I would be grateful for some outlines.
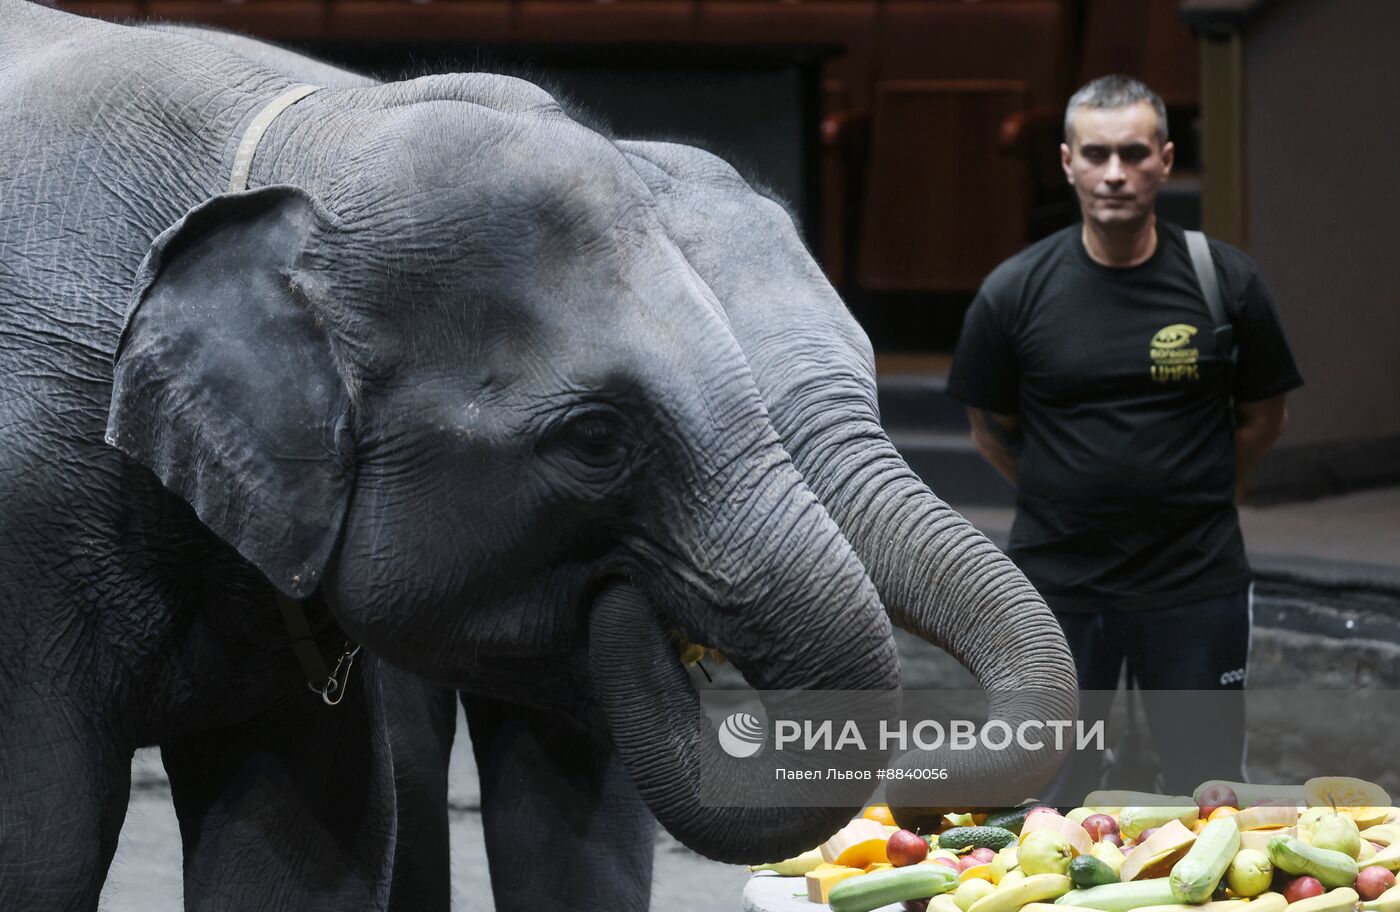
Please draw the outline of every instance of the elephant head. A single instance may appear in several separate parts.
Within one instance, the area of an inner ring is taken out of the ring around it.
[[[784,449],[726,313],[670,238],[649,189],[613,144],[569,120],[546,93],[506,78],[435,77],[372,88],[322,91],[296,106],[269,130],[252,175],[259,189],[210,198],[160,235],[143,262],[116,358],[108,439],[195,508],[199,518],[285,594],[302,599],[319,589],[347,634],[389,660],[444,685],[467,683],[482,657],[532,659],[589,652],[592,678],[584,683],[606,709],[622,755],[654,813],[675,836],[711,858],[746,861],[806,849],[841,825],[851,807],[788,813],[706,807],[693,790],[698,764],[715,761],[715,743],[694,737],[700,707],[667,636],[671,630],[724,651],[758,689],[894,689],[898,673],[888,619],[860,560]]]
[[[989,693],[989,716],[1009,722],[1075,718],[1077,696],[1074,665],[1058,623],[1023,575],[980,533],[930,491],[898,454],[879,423],[873,353],[865,336],[806,249],[784,207],[753,190],[728,164],[698,149],[676,144],[621,142],[620,146],[651,187],[667,230],[722,303],[782,441],[806,481],[850,541],[875,584],[894,624],[943,648],[970,670]],[[940,757],[949,778],[890,790],[900,822],[920,823],[921,808],[996,804],[1035,795],[1059,764],[1063,751],[979,751]]]

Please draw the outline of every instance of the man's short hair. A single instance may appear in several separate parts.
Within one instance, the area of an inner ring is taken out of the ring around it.
[[[1064,142],[1072,145],[1072,118],[1075,111],[1081,108],[1118,109],[1144,102],[1149,104],[1156,113],[1158,126],[1156,133],[1160,145],[1165,145],[1168,139],[1166,107],[1162,99],[1142,82],[1122,74],[1113,74],[1094,79],[1076,91],[1067,104],[1064,123]]]

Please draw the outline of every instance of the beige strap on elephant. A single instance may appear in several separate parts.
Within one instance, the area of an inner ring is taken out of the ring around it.
[[[259,111],[247,128],[235,153],[227,192],[240,192],[248,189],[248,180],[254,155],[259,142],[274,120],[284,111],[300,100],[319,90],[319,86],[299,84],[284,91]]]
[[[333,670],[328,669],[305,615],[301,602],[274,590],[291,642],[292,650],[311,689],[319,694],[327,705],[337,705],[343,697],[351,666],[359,647],[348,641]],[[284,91],[261,109],[247,127],[235,153],[228,188],[229,193],[246,191],[252,163],[259,142],[276,118],[294,104],[321,88],[317,86],[299,84]]]

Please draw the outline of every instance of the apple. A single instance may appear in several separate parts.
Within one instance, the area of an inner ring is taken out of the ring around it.
[[[970,868],[991,863],[988,861],[984,861],[970,853],[961,857],[958,863],[958,868],[959,872],[965,871]]]
[[[956,872],[961,872],[960,861],[941,856],[940,856],[933,859],[933,863],[941,864],[951,869]]]
[[[978,858],[982,864],[990,864],[996,856],[996,852],[987,847],[976,847],[968,855]]]
[[[1105,835],[1118,833],[1119,829],[1117,821],[1111,815],[1101,814],[1093,814],[1085,819],[1082,825],[1095,842],[1100,841]]]
[[[1120,832],[1110,832],[1103,835],[1098,841],[1111,843],[1121,849],[1125,844]]]
[[[1309,876],[1299,876],[1288,885],[1284,892],[1285,899],[1290,903],[1325,894],[1326,889],[1317,878]]]
[[[886,845],[886,855],[890,863],[896,867],[903,867],[919,863],[927,857],[929,849],[928,843],[921,837],[906,829],[899,829],[888,837]]]
[[[1211,812],[1221,807],[1239,808],[1239,799],[1231,787],[1222,783],[1218,783],[1203,791],[1198,798],[1197,802],[1201,818],[1207,818]]]
[[[1397,881],[1396,874],[1381,866],[1370,866],[1360,870],[1355,887],[1361,899],[1368,902],[1376,899],[1383,893],[1396,885]]]
[[[1139,845],[1146,842],[1150,837],[1158,831],[1159,827],[1156,827],[1148,829],[1141,832],[1137,838],[1136,843]]]

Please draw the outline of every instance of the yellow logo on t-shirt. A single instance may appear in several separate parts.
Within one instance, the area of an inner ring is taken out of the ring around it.
[[[1189,346],[1198,329],[1190,324],[1179,323],[1166,326],[1153,335],[1150,350],[1152,379],[1157,382],[1166,382],[1199,379],[1198,359],[1200,350]]]

